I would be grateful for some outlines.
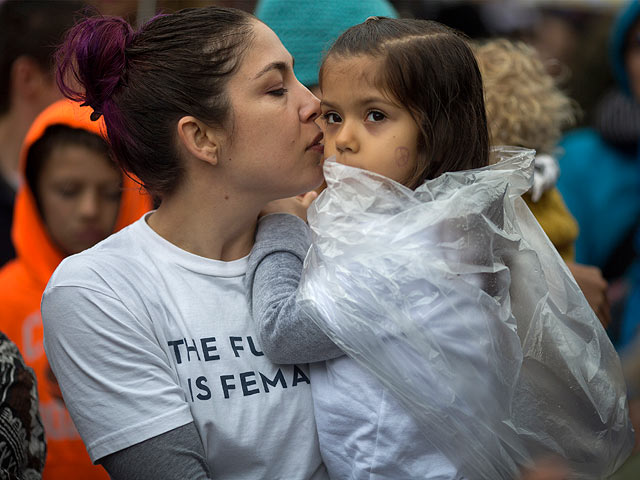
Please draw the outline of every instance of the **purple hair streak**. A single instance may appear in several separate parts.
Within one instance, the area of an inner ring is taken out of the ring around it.
[[[65,96],[78,101],[82,101],[93,108],[96,112],[104,113],[104,107],[120,83],[126,68],[126,49],[136,35],[133,29],[124,19],[116,17],[94,17],[86,19],[72,28],[67,35],[66,41],[58,51],[56,79],[60,89]]]

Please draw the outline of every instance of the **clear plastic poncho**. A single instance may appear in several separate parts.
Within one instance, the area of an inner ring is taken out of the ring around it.
[[[634,434],[629,420],[625,386],[617,353],[567,268],[520,196],[532,186],[534,151],[503,146],[493,151],[499,163],[480,169],[448,173],[413,190],[374,173],[342,165],[329,158],[324,164],[327,187],[307,212],[314,241],[306,258],[297,301],[336,345],[375,375],[422,425],[431,443],[454,463],[460,475],[470,479],[511,479],[534,460],[552,453],[564,457],[580,479],[601,479],[613,473],[631,453]]]

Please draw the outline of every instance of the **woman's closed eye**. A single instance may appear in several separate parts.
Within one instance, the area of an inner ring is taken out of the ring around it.
[[[280,97],[285,95],[288,91],[288,89],[281,87],[282,88],[275,89],[268,92],[269,95]]]

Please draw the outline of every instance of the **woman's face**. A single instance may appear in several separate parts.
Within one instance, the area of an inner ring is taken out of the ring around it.
[[[45,161],[36,186],[45,225],[53,241],[65,255],[78,253],[94,245],[105,238],[113,232],[118,213],[121,194],[121,175],[113,163],[104,155],[82,146],[74,145],[62,145],[53,149],[50,155]]]
[[[233,184],[248,193],[256,194],[266,200],[291,196],[311,190],[322,182],[322,163],[323,153],[321,129],[314,121],[320,113],[319,100],[297,80],[293,72],[293,60],[274,32],[261,22],[256,21],[254,25],[254,38],[236,74],[231,78],[227,87],[232,107],[231,126],[228,138],[222,147],[219,162],[227,171]]]

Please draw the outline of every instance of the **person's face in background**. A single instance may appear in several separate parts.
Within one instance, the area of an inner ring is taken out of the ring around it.
[[[640,100],[640,21],[637,21],[630,30],[627,39],[627,47],[625,51],[625,59],[626,69],[628,74],[631,91],[636,100]]]
[[[50,155],[45,161],[38,181],[36,194],[38,198],[44,223],[53,241],[65,255],[75,254],[91,247],[108,236],[113,232],[119,209],[122,179],[121,175],[111,160],[100,153],[79,145],[62,145],[53,149]]]

